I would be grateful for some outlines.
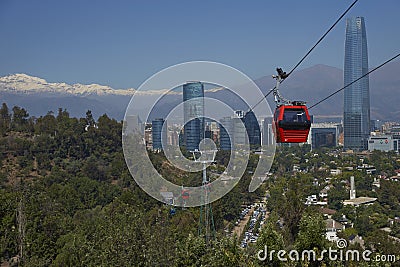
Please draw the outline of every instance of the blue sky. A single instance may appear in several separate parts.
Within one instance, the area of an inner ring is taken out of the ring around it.
[[[188,1],[179,0],[161,1],[86,1],[72,0],[64,1],[0,0],[0,76],[15,73],[25,73],[43,78],[51,82],[84,83],[97,83],[119,88],[137,87],[150,76],[168,66],[192,60],[207,60],[219,62],[235,67],[254,79],[273,74],[277,65],[289,71],[353,0],[339,0],[234,1],[216,0]],[[398,21],[400,0],[360,0],[347,16],[364,16],[366,21],[370,67],[376,66],[400,51],[400,25]],[[344,19],[314,51],[298,69],[305,68],[317,64],[323,64],[343,68],[343,59],[345,24]]]

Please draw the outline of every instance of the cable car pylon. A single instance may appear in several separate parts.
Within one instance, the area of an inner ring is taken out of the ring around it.
[[[210,196],[211,184],[206,172],[207,164],[214,162],[215,155],[217,150],[198,150],[192,151],[193,155],[195,161],[201,163],[203,167],[202,172],[202,191],[201,200],[202,204],[200,207],[199,225],[198,229],[198,233],[200,237],[204,237],[207,246],[215,236],[215,227],[213,218],[212,207],[210,201]],[[197,160],[196,153],[200,153],[200,156]]]

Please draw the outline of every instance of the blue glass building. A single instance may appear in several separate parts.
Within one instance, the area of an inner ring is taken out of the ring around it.
[[[231,138],[230,136],[229,134],[233,135],[233,121],[232,118],[228,117],[225,117],[220,120],[220,126],[219,124],[220,132],[220,148],[221,150],[230,151],[231,149],[231,139],[232,139],[233,142],[233,136]]]
[[[344,149],[349,149],[359,151],[368,149],[368,139],[370,132],[370,107],[369,84],[369,77],[367,76],[353,84],[345,89],[344,94]],[[344,71],[344,85],[348,84],[360,77],[368,72],[368,62],[367,41],[364,17],[355,17],[346,19],[346,33],[345,48]]]
[[[220,150],[231,150],[232,146],[249,144],[251,150],[258,150],[261,145],[261,133],[259,124],[257,119],[253,111],[250,111],[246,113],[242,111],[236,111],[234,118],[226,117],[220,120]]]
[[[247,132],[248,140],[250,147],[251,150],[256,150],[260,148],[261,144],[261,133],[259,124],[257,119],[253,111],[248,111],[244,116],[244,124]]]
[[[163,142],[166,142],[167,136],[167,134],[165,120],[161,118],[157,118],[152,121],[152,142],[153,150],[162,150],[163,148]]]
[[[193,151],[199,148],[199,143],[204,137],[204,85],[200,82],[189,82],[183,85],[184,116],[184,143],[188,151]]]

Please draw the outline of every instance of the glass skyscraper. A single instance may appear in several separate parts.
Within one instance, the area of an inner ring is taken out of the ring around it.
[[[232,146],[249,144],[251,150],[256,150],[260,148],[261,144],[261,134],[259,124],[257,119],[253,111],[249,111],[245,113],[241,111],[235,111],[235,115],[232,117],[226,117],[220,120],[221,121],[220,130],[220,150],[231,150]]]
[[[244,122],[248,137],[251,150],[257,150],[260,148],[261,144],[261,133],[259,124],[257,119],[253,111],[247,111],[244,117]]]
[[[366,150],[368,147],[368,139],[370,132],[370,108],[369,85],[369,77],[367,76],[348,87],[344,91],[344,148],[357,151]],[[368,63],[367,42],[365,24],[363,17],[355,17],[346,19],[346,33],[345,48],[344,71],[344,85],[348,84],[360,77],[368,72]]]
[[[163,150],[163,143],[166,143],[167,137],[166,125],[165,120],[161,118],[157,118],[152,121],[152,142],[153,150]]]
[[[273,121],[272,117],[268,117],[263,120],[262,131],[262,145],[265,146],[269,146],[274,144],[275,140],[275,139],[272,126],[273,122]]]
[[[184,116],[184,143],[188,151],[193,151],[199,148],[199,143],[204,137],[204,85],[200,82],[189,82],[183,85]]]
[[[230,151],[231,149],[231,138],[229,134],[233,134],[233,122],[231,117],[225,117],[220,120],[220,148],[221,150]],[[233,140],[233,135],[232,137],[232,142]]]

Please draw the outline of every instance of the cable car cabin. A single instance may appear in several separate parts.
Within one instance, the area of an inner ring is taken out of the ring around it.
[[[277,107],[275,111],[274,118],[273,128],[277,143],[299,143],[306,142],[308,137],[309,131],[311,126],[311,122],[307,107],[304,105],[300,105],[282,105]]]
[[[182,199],[187,200],[189,197],[189,191],[187,190],[182,190]]]

